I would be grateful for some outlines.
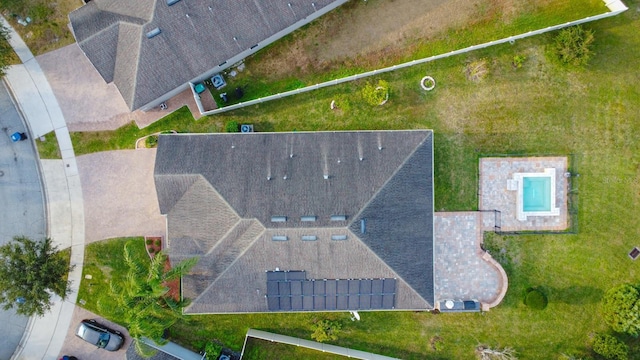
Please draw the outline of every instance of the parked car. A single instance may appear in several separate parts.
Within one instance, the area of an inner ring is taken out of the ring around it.
[[[122,333],[116,330],[113,330],[105,326],[98,323],[92,319],[89,320],[85,319],[80,324],[76,332],[76,336],[77,336],[85,341],[97,346],[99,348],[103,348],[109,351],[116,351],[122,347],[124,340]]]

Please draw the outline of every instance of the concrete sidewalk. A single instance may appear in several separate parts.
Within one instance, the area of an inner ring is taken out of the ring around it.
[[[71,282],[71,293],[65,302],[55,296],[51,311],[44,316],[31,318],[21,342],[12,359],[58,359],[59,353],[70,325],[81,277],[84,254],[84,212],[81,186],[72,145],[62,112],[45,76],[35,58],[20,37],[5,19],[0,16],[0,23],[8,29],[11,37],[9,42],[24,64],[9,66],[5,80],[26,122],[32,139],[39,137],[52,131],[56,133],[63,160],[41,160],[41,171],[48,217],[47,222],[47,233],[61,249],[71,247],[71,263],[76,268],[68,275]]]

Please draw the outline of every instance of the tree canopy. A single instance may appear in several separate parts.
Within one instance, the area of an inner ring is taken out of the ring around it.
[[[149,263],[133,257],[127,243],[124,249],[124,256],[128,269],[126,279],[122,282],[111,281],[110,286],[111,297],[98,303],[98,309],[109,317],[127,327],[130,336],[139,341],[135,342],[137,351],[144,355],[146,350],[139,340],[144,336],[159,344],[167,343],[163,336],[166,330],[182,317],[182,308],[188,304],[188,299],[175,299],[170,296],[167,282],[179,278],[190,270],[197,261],[197,258],[186,260],[169,269],[165,268],[167,257],[163,252],[157,253]]]
[[[637,337],[640,333],[640,293],[638,289],[628,284],[623,284],[608,290],[603,299],[603,311],[605,320],[611,327],[614,331],[631,335]]]
[[[6,310],[16,307],[19,314],[30,316],[35,315],[41,316],[51,308],[52,303],[51,299],[52,293],[57,295],[64,299],[68,295],[70,282],[65,278],[71,268],[65,258],[52,243],[51,239],[47,238],[42,241],[35,241],[23,236],[15,236],[11,242],[0,247],[0,301]]]

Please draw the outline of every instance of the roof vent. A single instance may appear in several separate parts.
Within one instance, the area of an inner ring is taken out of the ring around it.
[[[346,221],[346,215],[332,215],[331,217],[331,221]]]
[[[366,219],[361,219],[361,233],[364,234],[366,233]]]
[[[301,237],[303,241],[315,241],[317,240],[317,236],[313,235],[304,235]]]
[[[302,216],[301,219],[302,222],[315,222],[317,218],[316,216]]]
[[[175,4],[181,0],[167,0],[167,5],[170,6],[174,5]]]
[[[285,222],[287,221],[287,217],[285,216],[272,216],[271,218],[271,222]]]
[[[285,235],[273,235],[272,237],[272,241],[287,241],[288,239],[289,238]]]
[[[161,30],[157,27],[155,28],[147,33],[146,32],[146,37],[150,39],[160,34],[161,32]]]
[[[336,235],[332,235],[331,238],[333,240],[347,240],[347,235],[342,234],[338,234]]]

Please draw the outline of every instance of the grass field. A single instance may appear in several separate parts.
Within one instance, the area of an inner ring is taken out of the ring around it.
[[[606,289],[621,283],[640,283],[640,268],[625,255],[634,246],[639,245],[640,231],[636,214],[640,213],[640,144],[638,115],[640,111],[640,60],[637,55],[640,44],[640,15],[637,1],[628,1],[630,10],[617,17],[586,25],[595,31],[595,56],[586,68],[580,69],[561,66],[552,56],[552,34],[497,47],[384,75],[392,90],[389,102],[381,107],[370,107],[357,95],[364,82],[342,85],[194,122],[185,111],[178,112],[146,129],[149,133],[170,128],[180,131],[218,131],[225,122],[253,123],[258,131],[432,128],[435,133],[435,192],[436,210],[468,210],[477,208],[477,160],[483,154],[576,154],[580,164],[579,234],[573,235],[487,236],[492,249],[504,249],[506,254],[498,256],[509,277],[510,285],[506,298],[501,305],[487,313],[434,315],[428,313],[396,312],[361,313],[362,322],[350,322],[344,314],[268,314],[193,316],[170,330],[173,340],[197,348],[210,338],[218,339],[235,350],[241,349],[247,327],[294,336],[309,338],[309,325],[317,316],[338,317],[345,325],[336,344],[405,359],[474,359],[474,347],[480,344],[515,347],[521,359],[559,359],[562,353],[590,356],[590,340],[595,332],[608,332],[600,311],[600,301]],[[111,148],[129,148],[142,131],[132,128],[124,128],[113,133],[72,134],[77,154]],[[531,311],[522,302],[525,289],[532,286],[541,288],[548,294],[549,304],[544,311]],[[464,71],[468,64],[482,59],[486,61],[487,76],[479,82],[468,81]],[[439,83],[434,91],[426,93],[419,88],[419,79],[427,73]],[[631,348],[631,359],[640,359],[640,342],[636,339],[625,339]],[[91,271],[111,271],[111,265],[101,265],[96,254],[96,261],[85,261]],[[511,65],[514,55],[526,55],[523,67],[517,70]],[[95,252],[119,254],[116,246]],[[430,344],[434,336],[442,340],[437,350]],[[333,99],[341,107],[334,112],[328,108]],[[257,360],[267,350],[255,350]],[[297,359],[300,355],[292,354],[280,359]]]

